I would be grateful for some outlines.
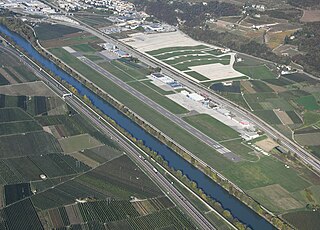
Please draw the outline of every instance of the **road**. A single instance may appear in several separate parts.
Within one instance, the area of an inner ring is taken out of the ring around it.
[[[162,63],[146,54],[143,53],[123,43],[84,23],[80,21],[73,17],[70,17],[74,20],[78,21],[82,25],[74,25],[68,24],[69,26],[73,26],[87,31],[107,42],[111,42],[116,45],[121,49],[129,53],[133,56],[137,58],[141,61],[152,67],[161,67],[163,73],[178,81],[187,87],[195,91],[195,92],[202,93],[208,96],[211,100],[216,102],[232,112],[236,114],[240,115],[245,118],[250,122],[254,124],[261,130],[271,137],[276,140],[282,145],[287,148],[293,153],[295,153],[300,160],[310,167],[320,176],[320,160],[315,157],[310,153],[304,149],[298,144],[291,140],[285,136],[280,132],[257,116],[250,112],[239,106],[233,102],[217,94],[203,85],[192,81],[179,72],[175,70],[166,64]],[[257,58],[250,55],[241,53],[239,54],[253,58]],[[265,61],[265,60],[258,58],[259,59]],[[272,63],[268,61],[267,62]]]
[[[124,148],[129,156],[134,159],[145,173],[157,184],[161,187],[165,194],[167,194],[173,201],[177,205],[182,208],[184,212],[189,214],[201,229],[216,229],[193,205],[160,173],[155,172],[151,163],[139,157],[142,151],[141,149],[137,150],[137,147],[133,147],[134,144],[117,130],[108,126],[108,122],[93,110],[85,104],[76,96],[66,97],[65,100],[71,107],[85,116],[102,132],[106,135],[113,138],[115,140]],[[5,50],[15,56],[27,66],[41,79],[60,96],[67,93],[71,92],[58,82],[46,72],[42,70],[38,65],[18,51],[1,45],[0,48]]]
[[[236,162],[241,160],[240,157],[223,146],[216,141],[201,132],[186,122],[180,117],[172,113],[149,98],[118,78],[92,61],[82,55],[81,57],[78,57],[81,61],[107,78],[112,81],[119,86],[147,105],[166,117],[185,130],[191,135],[197,138],[201,141],[210,146],[218,152],[226,157],[231,160]],[[195,157],[197,156],[192,156]]]

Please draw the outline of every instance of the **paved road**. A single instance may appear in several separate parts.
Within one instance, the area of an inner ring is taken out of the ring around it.
[[[203,93],[207,95],[210,99],[225,107],[233,113],[238,114],[242,116],[254,124],[260,129],[270,136],[278,141],[282,145],[288,148],[292,153],[296,153],[299,158],[306,164],[312,167],[319,176],[320,174],[320,160],[315,157],[310,153],[304,149],[298,144],[288,138],[281,133],[280,132],[257,116],[242,108],[233,102],[226,99],[217,94],[203,85],[199,84],[188,79],[183,75],[177,71],[166,65],[156,60],[145,54],[140,52],[125,44],[117,40],[112,38],[100,31],[84,23],[80,23],[83,24],[76,26],[85,30],[93,34],[107,42],[111,42],[117,45],[121,49],[129,53],[143,62],[153,67],[161,67],[163,73],[182,83],[182,84],[199,93]],[[244,56],[256,58],[250,55],[240,53]]]
[[[99,115],[80,100],[76,97],[66,97],[66,102],[76,110],[84,115],[100,130],[106,135],[111,137],[115,140],[125,149],[127,154],[130,155],[156,184],[160,185],[165,193],[172,199],[174,203],[179,205],[183,210],[184,212],[189,214],[194,220],[201,229],[215,229],[215,227],[192,205],[170,182],[160,173],[155,172],[151,163],[140,158],[141,152],[134,148],[128,139],[116,130],[106,125],[107,122]],[[35,64],[32,60],[26,57],[17,51],[0,45],[0,49],[3,49],[15,56],[24,63],[41,79],[60,96],[66,93],[70,93],[71,92],[45,72],[40,70],[39,66]]]
[[[229,107],[229,110],[237,114],[242,115],[270,136],[277,140],[280,144],[288,148],[291,152],[296,154],[306,165],[311,166],[314,171],[320,176],[320,160],[315,157],[310,153],[304,149],[298,144],[291,140],[285,136],[280,132],[257,116],[242,108],[233,102],[226,99],[217,94],[211,90],[200,84],[192,82],[183,75],[177,71],[160,62],[137,50],[111,37],[95,28],[94,28],[87,24],[82,22],[75,18],[71,17],[73,20],[78,21],[81,25],[67,24],[70,26],[76,27],[87,31],[107,42],[111,42],[115,44],[120,48],[125,51],[138,58],[143,62],[144,62],[152,67],[161,67],[163,72],[174,79],[179,81],[186,86],[193,90],[197,92],[205,92],[213,101],[220,102],[220,104]],[[267,62],[272,63],[272,62],[259,58],[246,54],[235,51],[238,53],[245,56],[262,60]],[[49,3],[49,5],[65,14],[68,13],[53,4]],[[310,76],[312,75],[305,73]]]
[[[78,58],[87,65],[115,83],[116,84],[146,104],[150,107],[154,109],[159,113],[163,115],[191,134],[197,138],[201,141],[210,146],[218,152],[231,160],[237,162],[241,160],[241,158],[220,144],[216,141],[204,134],[186,122],[178,116],[172,113],[149,98],[118,78],[109,72],[87,58],[83,56]]]

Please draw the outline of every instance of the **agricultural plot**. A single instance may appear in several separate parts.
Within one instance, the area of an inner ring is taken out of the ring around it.
[[[48,40],[60,38],[66,35],[74,33],[80,32],[80,30],[76,28],[66,26],[58,24],[52,24],[42,23],[44,24],[39,24],[35,27],[35,31],[37,35],[40,40]]]
[[[106,18],[106,14],[107,14],[105,11],[104,15],[77,15],[76,18],[85,23],[91,26],[97,27],[102,27],[107,26],[113,24]]]
[[[0,83],[1,87],[3,85],[9,85],[10,83],[1,73],[0,76]]]
[[[235,65],[235,70],[253,79],[258,79],[262,80],[269,79],[274,79],[278,76],[273,72],[268,68],[268,67],[264,65],[258,66],[239,66]]]
[[[21,121],[23,122],[16,121],[18,122],[0,123],[0,136],[5,135],[17,134],[22,133],[38,131],[42,130],[42,128],[39,124],[34,121]]]
[[[55,138],[51,135],[41,131],[39,132],[34,132],[30,133],[5,136],[0,137],[0,158],[11,157],[15,157],[33,155],[39,155],[57,152],[63,152],[59,144]]]
[[[320,214],[318,211],[312,212],[314,211],[295,211],[297,212],[288,213],[283,215],[283,218],[292,224],[298,229],[318,229],[318,228],[320,224]]]
[[[271,185],[254,189],[248,191],[248,194],[253,197],[259,202],[265,204],[265,207],[269,209],[270,211],[278,213],[281,212],[302,208],[306,205],[305,204],[296,200],[289,192],[279,185],[275,184],[276,185]]]
[[[203,114],[198,114],[200,115],[188,116],[183,118],[184,120],[193,126],[213,139],[218,141],[231,139],[238,138],[239,138],[239,134],[234,130],[228,126],[222,123],[209,115]]]
[[[53,97],[57,95],[52,91],[41,81],[37,81],[35,82],[31,82],[19,84],[3,86],[0,86],[0,91],[3,95],[5,100],[5,95],[12,96],[40,96]]]
[[[107,145],[102,145],[104,146],[100,146],[93,148],[84,150],[82,153],[85,156],[99,163],[103,163],[108,161],[114,158],[121,156],[123,153],[123,152],[119,150]]]
[[[269,123],[270,124],[282,124],[280,120],[274,112],[275,111],[269,110],[262,110],[260,111],[255,111],[254,113],[265,121]]]
[[[156,49],[158,50],[147,51],[147,53],[153,56],[154,56],[166,53],[172,53],[177,51],[181,51],[183,52],[187,50],[188,51],[197,51],[205,49],[207,49],[210,47],[203,45],[197,45],[195,46],[187,46],[171,47]],[[179,55],[179,52],[178,53]]]
[[[210,90],[211,89],[217,92],[221,92],[234,93],[239,93],[239,94],[241,93],[240,82],[241,81],[234,81],[233,80],[232,85],[228,86],[230,85],[227,86],[222,83],[215,83],[210,86]]]
[[[1,108],[0,111],[0,121],[1,123],[6,122],[11,122],[24,121],[28,121],[33,120],[33,118],[22,110],[23,109],[17,108]],[[0,97],[1,99],[1,95]]]
[[[296,101],[299,105],[303,106],[305,110],[313,111],[315,110],[319,110],[320,108],[320,107],[314,96],[310,95],[308,96],[306,96],[298,98]]]
[[[234,165],[229,165],[225,167],[222,171],[227,178],[232,178],[232,181],[238,184],[242,189],[249,190],[270,185],[274,184],[278,184],[290,193],[302,190],[310,186],[310,182],[300,177],[295,170],[291,169],[292,168],[287,169],[284,164],[276,159],[268,157],[260,157],[260,160],[256,162],[245,162],[245,161],[237,163],[237,170],[235,170]]]
[[[80,177],[78,180],[82,183],[89,187],[94,188],[99,191],[105,192],[111,196],[120,199],[128,199],[132,196],[142,198],[153,197],[162,194],[158,187],[154,186],[153,182],[131,161],[127,156],[123,155],[95,169]]]
[[[0,226],[4,227],[5,225],[5,229],[26,230],[24,229],[42,230],[43,228],[35,209],[30,199],[26,199],[24,200],[9,206],[1,210],[0,211]]]
[[[80,135],[68,137],[67,138],[59,139],[59,142],[62,148],[65,153],[70,153],[80,151],[86,149],[97,147],[97,146],[102,145],[99,141],[92,137],[88,134],[80,134]]]
[[[5,185],[4,187],[5,195],[6,205],[8,205],[20,200],[31,195],[32,195],[31,189],[29,183],[22,183],[20,184]]]
[[[312,133],[296,134],[295,135],[295,140],[302,145],[307,146],[315,146],[319,145],[320,136],[320,132],[310,132]]]
[[[181,213],[177,208],[172,208],[147,215],[116,222],[107,223],[106,228],[109,229],[119,229],[119,226],[121,226],[121,229],[141,229],[145,230],[154,229],[168,228],[168,227],[176,229],[196,229],[194,225],[188,220],[186,216]]]

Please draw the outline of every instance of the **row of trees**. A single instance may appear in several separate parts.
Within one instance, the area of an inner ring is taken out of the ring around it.
[[[233,184],[221,177],[209,167],[203,165],[186,152],[156,129],[119,102],[106,93],[101,91],[98,87],[87,81],[59,60],[55,58],[40,47],[39,48],[38,43],[34,41],[35,48],[45,57],[55,62],[58,66],[71,75],[84,85],[110,104],[112,105],[136,123],[140,125],[143,129],[165,144],[182,157],[196,167],[202,171],[208,176],[240,200],[246,204],[258,213],[263,216],[278,227],[285,229],[290,227],[284,223],[277,217],[271,215],[263,209],[262,209],[260,205],[249,196],[235,188]],[[182,173],[174,169],[169,167],[167,162],[155,152],[144,145],[143,141],[137,139],[120,126],[113,120],[94,107],[90,101],[86,96],[83,96],[83,100],[89,105],[95,109],[99,114],[105,118],[122,133],[130,139],[157,161],[173,173],[177,175],[179,179],[183,179],[188,186],[199,194],[204,200],[208,202],[214,207],[219,206],[216,201],[215,201],[205,194],[201,189],[197,187],[195,182],[190,182],[185,175],[181,175]],[[221,214],[223,215],[241,229],[247,228],[237,220],[228,212],[222,209],[221,210]],[[58,80],[68,87],[73,93],[78,94],[77,90],[72,86],[63,81],[58,76],[57,79]],[[13,20],[2,21],[8,23],[16,23],[17,18]],[[20,29],[14,32],[16,32],[24,36],[22,33],[26,30],[20,30]],[[9,28],[17,28],[8,24],[4,24]],[[35,41],[35,37],[30,40]],[[25,27],[27,28],[32,31],[30,27]],[[29,32],[26,34],[34,34]],[[53,77],[55,75],[51,73]]]

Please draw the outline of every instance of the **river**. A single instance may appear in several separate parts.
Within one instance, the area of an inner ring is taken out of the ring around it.
[[[42,56],[36,49],[34,49],[30,43],[19,35],[9,30],[1,24],[0,26],[0,33],[4,34],[9,37],[20,47],[24,49],[27,54],[43,66],[42,67],[51,71],[77,89],[80,95],[86,95],[96,107],[119,124],[124,129],[137,139],[142,140],[146,146],[159,154],[168,162],[169,166],[181,171],[191,179],[197,183],[198,187],[202,189],[205,193],[222,204],[223,208],[229,210],[233,216],[249,226],[253,229],[261,230],[270,229],[275,229],[272,225],[252,210],[237,199],[229,194],[229,193],[199,170],[186,161],[172,150],[148,133],[108,103],[99,97],[71,76],[58,67],[51,61]]]

